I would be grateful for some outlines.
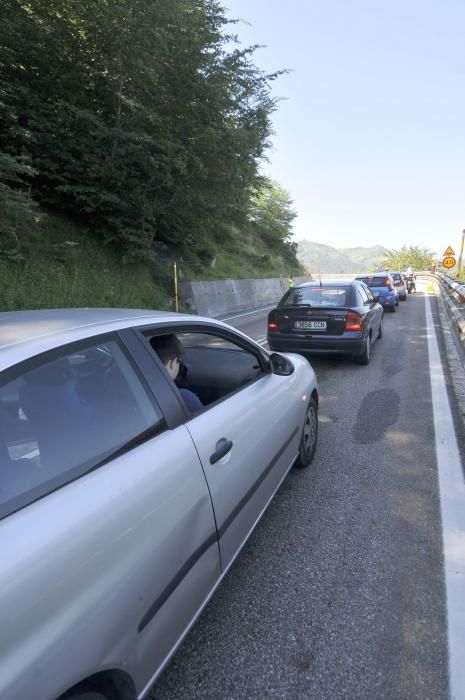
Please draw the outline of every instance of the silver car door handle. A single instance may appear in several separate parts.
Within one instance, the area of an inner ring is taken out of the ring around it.
[[[233,442],[225,438],[221,438],[217,443],[215,452],[210,456],[210,464],[214,464],[220,460],[231,450],[233,446]]]

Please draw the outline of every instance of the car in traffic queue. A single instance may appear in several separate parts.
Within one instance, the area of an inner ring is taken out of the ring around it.
[[[383,309],[370,289],[362,282],[344,279],[324,280],[301,284],[286,292],[275,309],[269,311],[267,339],[270,350],[288,352],[351,355],[359,364],[369,364],[372,346],[376,339],[381,338],[383,333]]]
[[[403,273],[399,272],[391,271],[390,273],[393,280],[395,286],[397,290],[399,301],[407,301],[407,282],[405,277]]]
[[[305,357],[270,353],[243,334],[222,322],[190,315],[122,309],[49,310],[0,314],[0,531],[3,543],[0,573],[0,603],[3,634],[0,638],[0,697],[10,700],[55,700],[132,700],[143,698],[233,562],[292,465],[307,467],[314,457],[318,434],[318,386],[314,371]],[[175,358],[182,370],[174,379],[156,351],[161,338],[175,338],[180,355]],[[191,411],[182,391],[196,394],[198,409]]]
[[[377,272],[364,275],[356,275],[355,279],[364,283],[378,299],[383,308],[395,312],[399,302],[398,292],[393,279],[389,272]]]

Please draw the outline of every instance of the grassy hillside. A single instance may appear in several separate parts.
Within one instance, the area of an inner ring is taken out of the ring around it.
[[[177,261],[179,280],[270,277],[300,273],[294,262],[278,254],[271,254],[264,244],[256,237],[238,232],[226,243],[213,262],[205,266],[197,259],[181,260],[177,249],[164,249],[163,255],[150,264],[124,264],[119,253],[92,236],[92,232],[55,213],[47,213],[35,229],[27,232],[27,243],[19,257],[16,251],[9,255],[5,250],[0,251],[0,311],[65,307],[106,307],[174,309],[173,260]]]
[[[363,272],[372,270],[377,267],[388,251],[386,248],[380,245],[376,245],[368,248],[361,247],[347,248],[339,249],[352,260],[354,264],[361,266],[361,269],[356,271]]]
[[[122,265],[116,253],[109,247],[102,247],[101,242],[95,241],[89,232],[54,214],[49,214],[42,220],[33,236],[29,236],[27,249],[17,258],[11,259],[4,255],[0,259],[0,311],[43,308],[100,306],[105,307],[136,307],[149,308],[166,307],[169,291],[169,281],[163,272],[143,265]],[[159,280],[154,282],[158,271]]]
[[[304,267],[314,273],[318,271],[318,263],[322,273],[343,274],[357,273],[376,269],[384,255],[388,252],[384,247],[379,245],[367,248],[359,247],[338,249],[334,247],[305,240],[298,241],[298,251],[297,255],[299,260]]]

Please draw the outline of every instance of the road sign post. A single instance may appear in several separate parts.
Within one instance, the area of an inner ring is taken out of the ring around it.
[[[463,230],[462,233],[461,245],[459,254],[458,259],[458,268],[457,275],[460,280],[462,268],[462,259],[464,247],[465,235],[465,230]]]
[[[175,309],[177,313],[179,310],[178,287],[178,284],[177,267],[176,261],[174,261],[173,266],[174,283],[175,299]]]

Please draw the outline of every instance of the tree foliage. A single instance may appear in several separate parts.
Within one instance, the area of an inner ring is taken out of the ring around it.
[[[0,259],[11,261],[20,261],[22,257],[20,252],[21,242],[28,234],[30,228],[35,226],[38,216],[36,203],[31,199],[30,190],[23,178],[33,176],[34,172],[25,159],[17,159],[0,151],[0,239],[1,243],[0,250]]]
[[[279,74],[265,74],[252,63],[254,48],[236,48],[224,10],[217,0],[12,0],[3,0],[0,11],[2,38],[0,44],[0,148],[12,162],[29,163],[32,169],[22,172],[37,201],[51,208],[60,209],[86,223],[103,242],[113,241],[127,257],[145,257],[169,244],[194,254],[207,255],[223,242],[230,222],[240,227],[252,223],[271,244],[285,245],[287,253],[293,255],[289,241],[290,209],[286,209],[286,197],[275,184],[265,196],[258,172],[271,135],[271,115],[277,104],[270,94],[271,81]],[[259,218],[253,219],[259,195],[270,199]],[[14,193],[25,206],[16,181]],[[284,216],[274,222],[274,210]],[[281,198],[282,210],[272,207]]]
[[[382,263],[382,268],[387,268],[390,270],[404,270],[409,266],[416,270],[426,270],[435,256],[433,252],[427,248],[415,246],[404,246],[399,250],[393,250],[384,256]]]

